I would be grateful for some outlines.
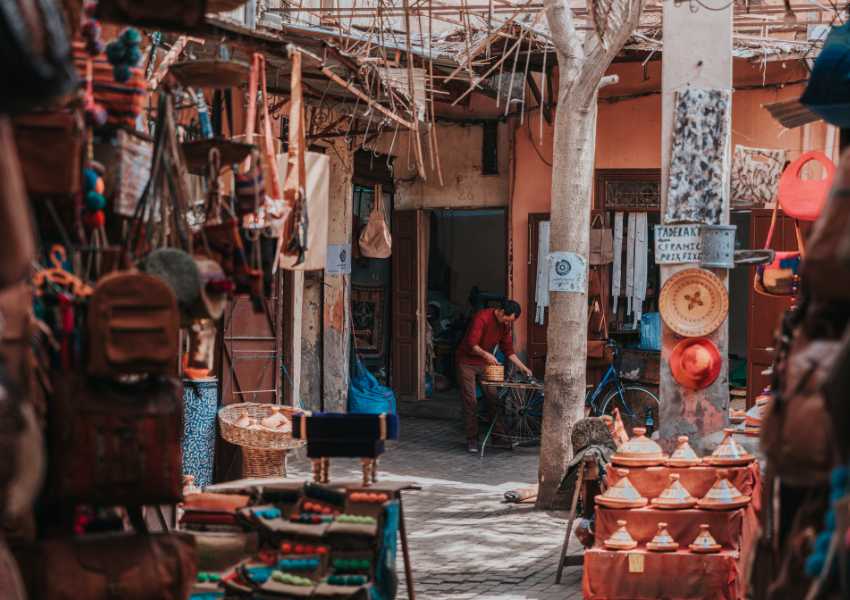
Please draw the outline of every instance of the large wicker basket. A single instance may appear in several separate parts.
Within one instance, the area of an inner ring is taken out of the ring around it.
[[[305,441],[292,438],[291,428],[274,430],[263,427],[247,427],[237,424],[245,415],[256,423],[276,412],[281,412],[289,418],[298,410],[286,406],[258,403],[237,403],[220,408],[218,415],[222,438],[231,443],[241,447],[243,460],[243,477],[282,477],[286,476],[285,456],[288,451],[304,445]]]

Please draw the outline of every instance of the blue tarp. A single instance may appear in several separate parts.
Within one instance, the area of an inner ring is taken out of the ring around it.
[[[349,386],[348,413],[374,414],[389,413],[396,413],[396,400],[393,391],[380,383],[363,364],[359,357],[355,357],[354,368]]]

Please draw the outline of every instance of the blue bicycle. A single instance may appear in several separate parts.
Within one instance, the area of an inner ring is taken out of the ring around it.
[[[660,401],[656,395],[643,386],[629,383],[625,386],[620,377],[620,371],[621,357],[619,347],[613,340],[609,340],[607,345],[612,355],[612,361],[600,382],[587,393],[585,404],[586,412],[591,416],[613,415],[614,409],[618,409],[622,420],[630,437],[635,427],[645,427],[648,435],[656,430],[659,422]]]

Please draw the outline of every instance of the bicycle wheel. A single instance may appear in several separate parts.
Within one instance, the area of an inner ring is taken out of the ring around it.
[[[624,386],[622,397],[616,388],[607,396],[602,405],[602,414],[612,414],[615,407],[619,410],[622,421],[631,438],[634,427],[649,427],[654,431],[658,429],[659,423],[659,414],[660,402],[656,395],[641,386]]]
[[[503,437],[517,444],[523,444],[539,441],[542,429],[543,407],[543,391],[528,386],[528,388],[512,388],[505,390],[506,394],[501,398],[503,413],[501,417],[504,433],[498,433],[494,431],[494,436]]]

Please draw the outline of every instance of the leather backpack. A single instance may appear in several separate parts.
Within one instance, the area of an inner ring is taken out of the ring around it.
[[[127,271],[108,274],[97,283],[88,305],[88,373],[93,376],[107,378],[130,374],[140,374],[176,376],[178,363],[179,312],[175,295],[164,281],[151,275]]]
[[[152,534],[111,533],[63,539],[48,540],[26,548],[15,548],[16,557],[23,568],[23,576],[31,599],[43,600],[73,600],[82,599],[115,600],[184,600],[189,597],[196,575],[196,557],[194,539],[185,533]]]
[[[183,434],[183,413],[182,388],[179,380],[170,378],[150,378],[134,385],[89,378],[66,372],[54,382],[54,391],[49,418],[49,470],[50,498],[59,502],[133,506],[174,503],[182,497],[181,439]]]

